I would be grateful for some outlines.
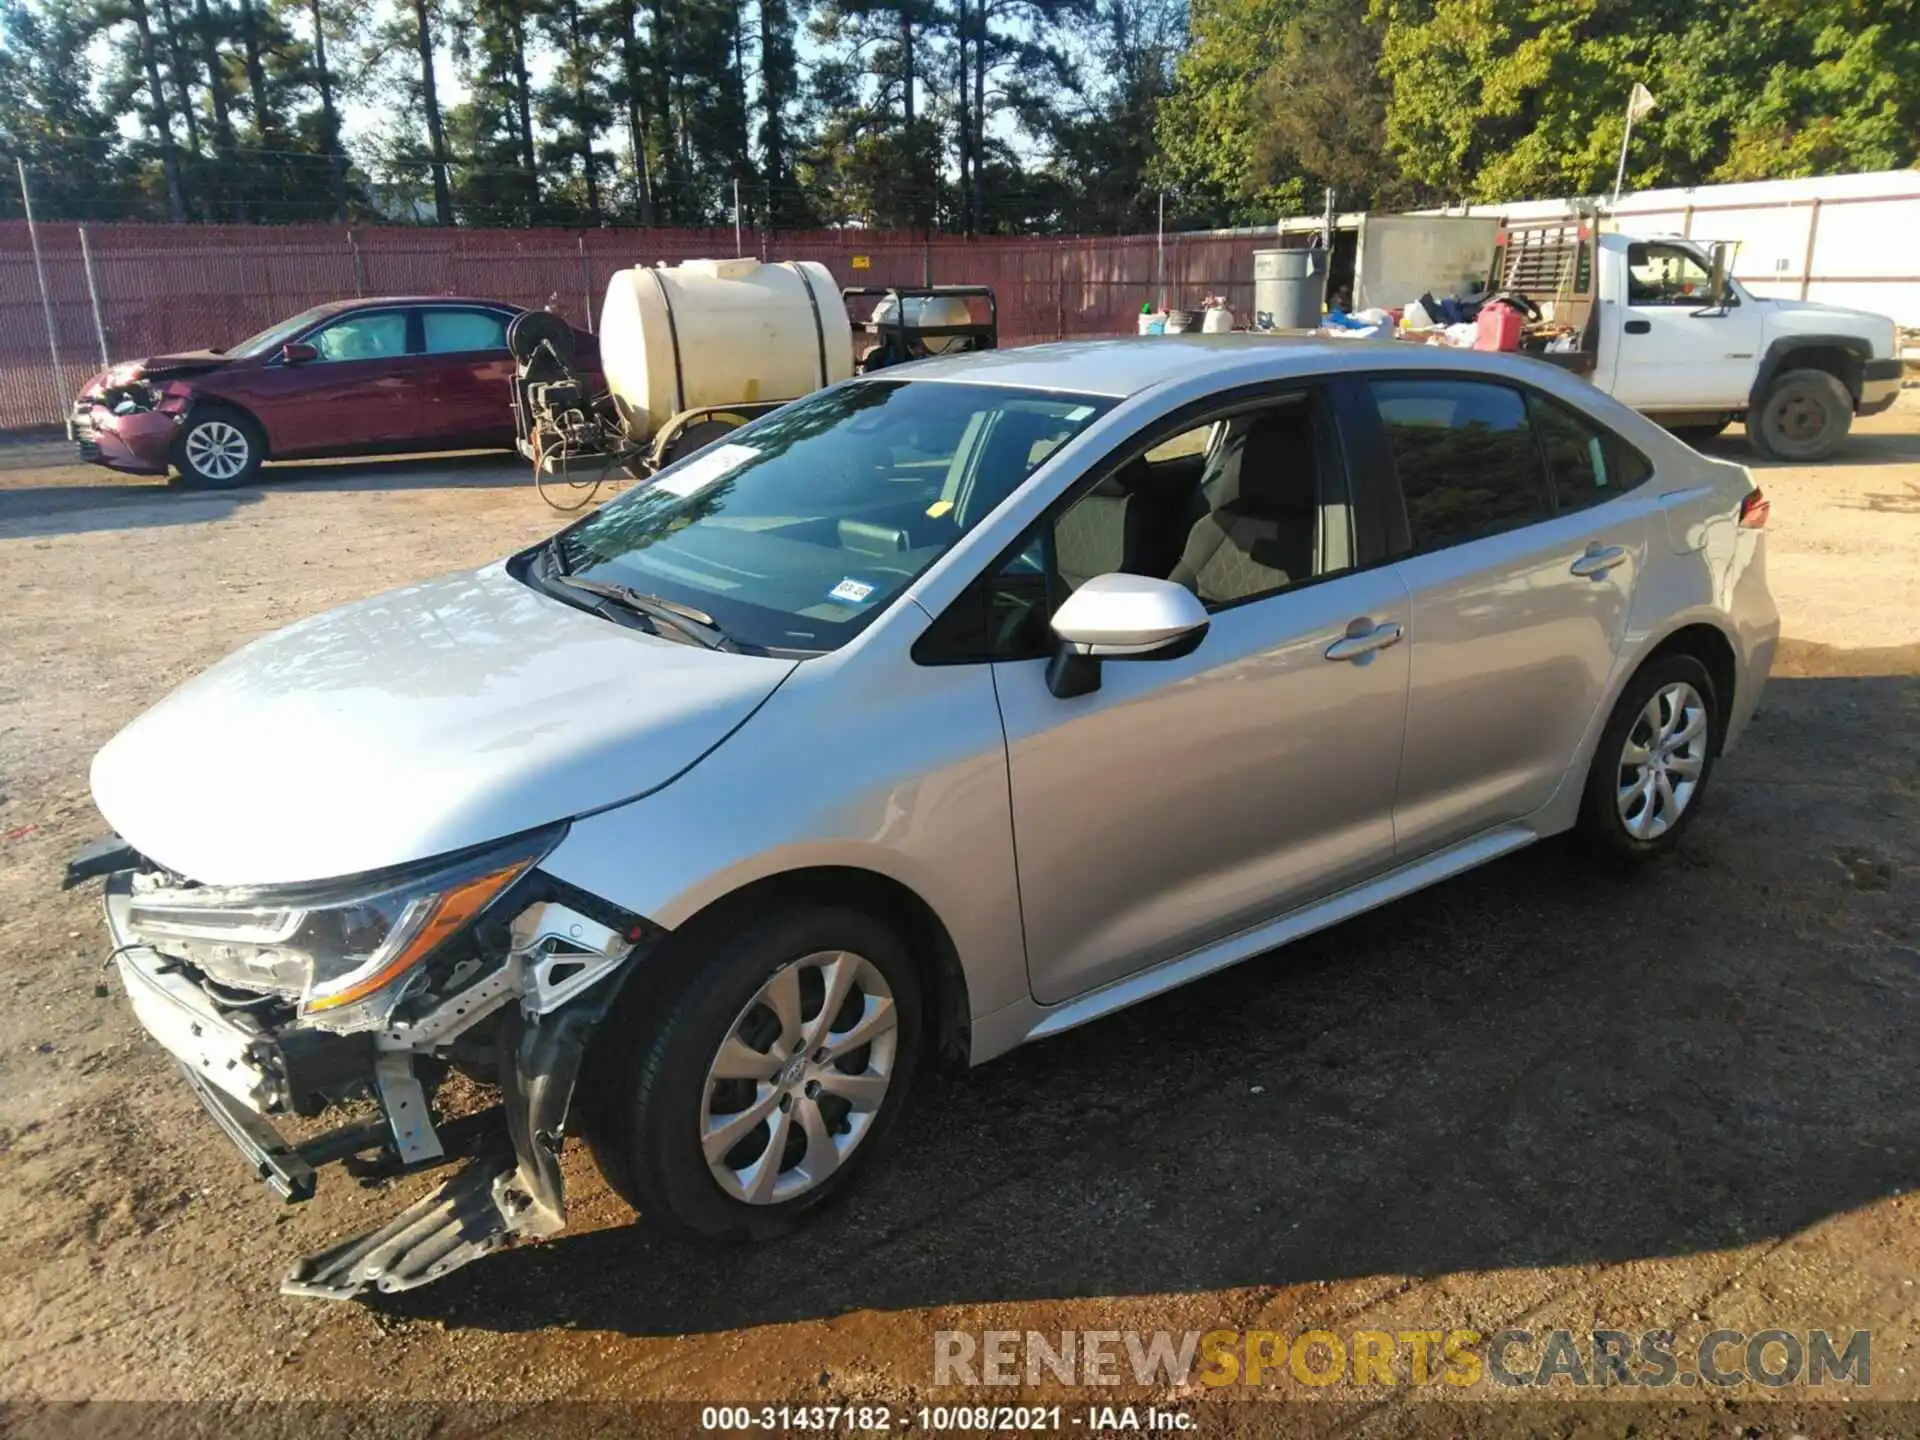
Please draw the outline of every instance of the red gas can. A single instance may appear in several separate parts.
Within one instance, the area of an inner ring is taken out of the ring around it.
[[[1482,308],[1476,319],[1475,349],[1485,351],[1518,351],[1525,323],[1525,317],[1517,308],[1495,301]]]

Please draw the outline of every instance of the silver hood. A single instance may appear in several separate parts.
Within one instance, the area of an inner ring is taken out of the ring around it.
[[[169,868],[208,884],[282,884],[344,876],[446,853],[642,795],[669,782],[740,726],[792,670],[795,661],[714,652],[632,630],[530,590],[497,565],[412,586],[319,615],[255,641],[176,690],[119,733],[94,759],[90,778],[96,803],[113,828],[139,851]]]

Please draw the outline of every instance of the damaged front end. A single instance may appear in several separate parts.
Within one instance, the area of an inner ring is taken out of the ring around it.
[[[313,1195],[318,1167],[339,1162],[362,1176],[407,1173],[464,1158],[467,1164],[430,1195],[377,1229],[298,1262],[281,1287],[286,1293],[333,1298],[414,1288],[522,1237],[548,1236],[564,1226],[565,1202],[559,1161],[571,1102],[590,1036],[658,928],[548,877],[536,868],[565,830],[551,827],[480,850],[345,882],[268,889],[204,887],[147,863],[125,846],[96,846],[69,867],[69,884],[103,874],[115,962],[136,1016],[178,1063],[196,1095],[263,1181],[290,1202]],[[453,1069],[500,1089],[499,1106],[449,1122],[435,1116],[434,1092]],[[368,1099],[379,1111],[299,1142],[284,1138],[273,1117],[333,1114]]]
[[[192,404],[192,389],[185,379],[168,372],[155,375],[138,363],[115,366],[92,381],[79,396],[68,418],[68,437],[76,443],[80,460],[136,473],[165,473],[177,432]]]

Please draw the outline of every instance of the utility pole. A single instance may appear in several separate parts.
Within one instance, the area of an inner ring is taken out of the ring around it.
[[[55,322],[29,190],[24,160],[16,156],[16,166],[43,311],[47,341],[54,373],[55,388],[61,411],[61,418],[65,418],[67,396],[60,356]]]

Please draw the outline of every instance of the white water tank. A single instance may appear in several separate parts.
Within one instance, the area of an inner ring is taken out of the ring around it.
[[[904,324],[908,331],[968,324],[972,317],[966,301],[961,297],[949,296],[909,296],[904,299]],[[928,336],[921,342],[928,354],[940,354],[967,344],[967,336]],[[889,296],[881,301],[872,312],[871,321],[876,324],[894,323],[896,304],[895,297]]]
[[[846,309],[830,272],[818,262],[763,263],[753,258],[686,261],[670,267],[638,267],[616,272],[609,283],[598,331],[602,370],[630,437],[650,436],[678,412],[699,407],[790,400],[853,374],[851,331]]]

